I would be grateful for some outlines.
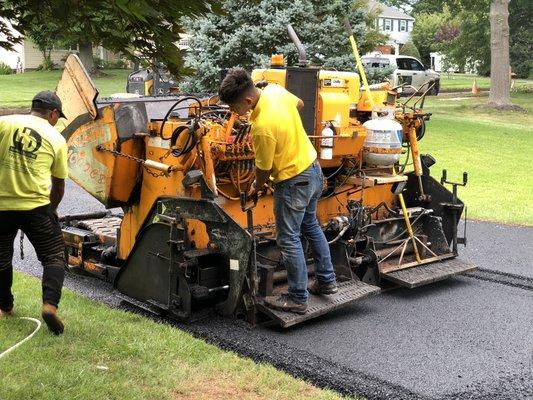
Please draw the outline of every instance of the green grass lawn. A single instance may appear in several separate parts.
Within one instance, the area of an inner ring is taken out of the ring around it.
[[[308,399],[339,399],[339,395],[331,391],[321,390],[265,364],[259,364],[220,349],[171,326],[156,323],[139,315],[112,309],[65,290],[60,312],[66,324],[65,334],[58,337],[51,335],[44,325],[36,336],[0,360],[0,399],[4,400],[119,399],[131,400],[142,399]],[[38,317],[40,309],[40,280],[16,272],[14,288],[16,315]],[[0,319],[0,353],[25,337],[35,328],[35,323],[15,318]]]
[[[38,92],[42,90],[55,90],[56,87],[61,77],[62,71],[56,70],[52,71],[30,71],[22,74],[4,75],[0,75],[0,108],[30,107],[33,96]],[[105,70],[103,72],[108,75],[98,78],[94,78],[94,82],[99,92],[99,97],[106,97],[113,93],[122,92],[126,90],[127,77],[131,70],[121,69]]]
[[[488,90],[490,87],[490,79],[491,78],[469,74],[443,73],[440,73],[440,85],[441,89],[448,90],[456,89],[458,90],[471,89],[475,78],[480,89]],[[514,89],[516,90],[526,88],[533,89],[533,80],[521,79],[516,79]]]
[[[422,153],[431,153],[437,160],[437,164],[432,167],[432,174],[439,179],[443,168],[448,170],[448,179],[461,180],[463,170],[469,172],[469,182],[465,188],[459,188],[459,196],[467,204],[469,216],[476,219],[528,225],[533,225],[533,177],[531,173],[533,144],[533,94],[516,94],[512,96],[513,102],[527,109],[529,114],[508,113],[476,107],[486,102],[488,97],[469,98],[461,100],[456,98],[428,98],[425,109],[433,114],[427,126],[426,134],[420,143]]]

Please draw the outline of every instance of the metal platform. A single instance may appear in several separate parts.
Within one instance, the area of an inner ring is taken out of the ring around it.
[[[261,302],[257,305],[259,311],[263,312],[276,321],[284,328],[286,328],[327,313],[333,310],[347,306],[370,295],[376,294],[380,292],[380,287],[370,285],[360,281],[348,281],[339,283],[339,290],[337,294],[317,296],[310,294],[307,313],[302,315],[294,313],[275,310],[267,307]]]
[[[452,276],[472,271],[478,268],[474,265],[454,258],[433,263],[420,265],[394,271],[387,272],[381,274],[381,277],[404,287],[413,288],[434,282],[446,279]]]

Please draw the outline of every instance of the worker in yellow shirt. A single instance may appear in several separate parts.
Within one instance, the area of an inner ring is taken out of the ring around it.
[[[42,91],[33,98],[31,112],[27,115],[13,115],[0,117],[0,317],[14,315],[14,298],[11,291],[13,276],[13,243],[19,229],[24,232],[34,247],[39,261],[43,264],[42,285],[43,298],[42,316],[51,332],[57,335],[63,333],[64,325],[57,315],[57,308],[60,300],[66,264],[64,250],[64,244],[56,210],[64,194],[64,180],[68,177],[67,158],[67,145],[60,133],[53,128],[60,117],[64,117],[60,98],[52,91]]]
[[[270,296],[265,299],[265,304],[271,308],[303,314],[307,311],[308,294],[308,275],[306,259],[300,237],[302,233],[311,246],[315,263],[316,278],[309,288],[313,294],[333,294],[338,291],[336,279],[331,260],[329,246],[317,219],[317,203],[323,189],[323,175],[317,159],[317,154],[304,129],[298,109],[304,106],[302,101],[279,85],[269,84],[262,89],[255,87],[249,74],[242,69],[233,69],[228,72],[221,85],[219,92],[221,101],[227,103],[232,111],[244,115],[251,111],[249,118],[255,153],[256,178],[247,196],[254,195],[271,178],[274,186],[274,209],[277,233],[277,243],[281,250],[283,262],[287,270],[288,293],[277,296]]]

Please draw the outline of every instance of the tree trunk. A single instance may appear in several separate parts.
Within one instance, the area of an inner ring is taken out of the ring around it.
[[[79,57],[82,63],[90,75],[94,75],[96,72],[96,67],[94,61],[92,49],[92,43],[88,42],[80,42],[79,45]]]
[[[509,29],[508,18],[509,16],[508,7],[510,0],[492,0],[490,11],[491,49],[491,69],[490,84],[489,105],[496,107],[512,106],[510,98],[510,71],[509,48]]]

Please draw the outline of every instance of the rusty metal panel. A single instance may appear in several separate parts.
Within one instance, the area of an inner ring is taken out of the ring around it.
[[[72,53],[66,60],[62,77],[56,89],[56,93],[60,98],[62,102],[62,110],[70,123],[77,117],[84,114],[89,113],[94,120],[98,113],[96,103],[98,92],[88,73],[78,57]]]

